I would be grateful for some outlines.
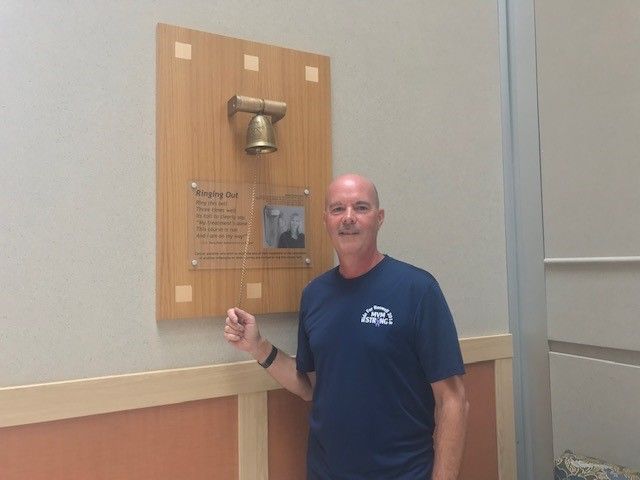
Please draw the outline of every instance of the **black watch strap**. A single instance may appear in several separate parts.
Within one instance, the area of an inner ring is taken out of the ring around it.
[[[270,353],[264,362],[258,362],[260,366],[261,366],[266,369],[267,368],[272,364],[276,357],[278,352],[278,349],[274,346],[272,346],[272,349]]]

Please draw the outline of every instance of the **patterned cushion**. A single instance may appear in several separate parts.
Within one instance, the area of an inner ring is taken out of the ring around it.
[[[640,480],[640,472],[633,471],[620,466],[606,463],[601,460],[576,454],[567,449],[561,457],[555,460],[554,476],[554,480]]]

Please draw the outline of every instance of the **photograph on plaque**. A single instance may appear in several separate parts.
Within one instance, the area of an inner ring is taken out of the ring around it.
[[[263,247],[268,248],[305,248],[305,241],[304,226],[305,222],[304,213],[304,207],[296,206],[266,204],[263,210]]]
[[[307,218],[308,200],[303,187],[295,187],[240,183],[228,183],[192,180],[188,187],[188,222],[189,262],[192,269],[241,269],[244,261],[247,268],[305,268],[309,253],[305,239],[305,223]]]

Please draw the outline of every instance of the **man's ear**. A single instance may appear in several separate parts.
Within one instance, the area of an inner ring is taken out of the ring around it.
[[[385,213],[384,209],[379,209],[378,212],[378,218],[377,223],[378,229],[381,227],[384,221]]]

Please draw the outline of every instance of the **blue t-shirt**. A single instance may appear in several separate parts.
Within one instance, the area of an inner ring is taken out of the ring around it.
[[[371,271],[355,279],[345,279],[335,268],[316,278],[304,289],[301,301],[297,356],[297,370],[317,373],[311,414],[307,460],[308,480],[429,479],[433,464],[434,402],[431,383],[465,372],[452,316],[437,281],[426,271],[386,256]]]

